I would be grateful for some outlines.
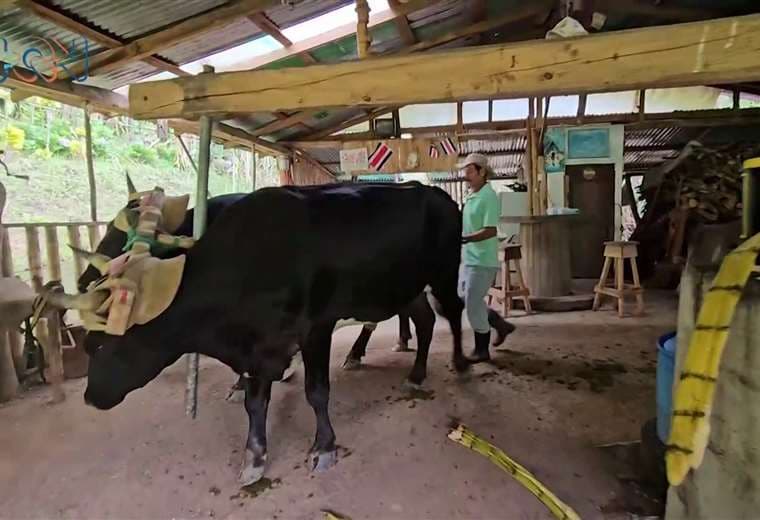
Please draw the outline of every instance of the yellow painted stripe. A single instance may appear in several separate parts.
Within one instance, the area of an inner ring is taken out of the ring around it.
[[[742,292],[733,290],[708,291],[698,315],[696,328],[691,337],[682,372],[690,376],[679,380],[674,394],[670,436],[667,445],[666,458],[668,479],[671,485],[679,485],[692,467],[696,469],[702,462],[710,433],[710,417],[722,355],[730,333],[730,327]],[[749,239],[725,257],[711,287],[719,288],[745,287],[754,268],[760,245],[760,233]],[[690,411],[689,416],[681,413],[686,410]]]

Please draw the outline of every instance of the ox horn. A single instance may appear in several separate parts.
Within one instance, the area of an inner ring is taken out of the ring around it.
[[[126,172],[126,179],[128,190],[129,196],[129,200],[132,200],[133,196],[137,194],[137,191],[135,186],[131,179],[131,178],[128,172]]]
[[[65,294],[62,290],[47,290],[45,294],[48,303],[53,306],[62,309],[74,309],[88,311],[93,311],[97,310],[108,296],[108,292],[99,291],[95,291],[74,295]]]
[[[73,246],[69,244],[69,246],[75,254],[86,259],[91,264],[102,274],[106,274],[108,271],[108,263],[112,260],[107,256],[99,253],[87,251]]]

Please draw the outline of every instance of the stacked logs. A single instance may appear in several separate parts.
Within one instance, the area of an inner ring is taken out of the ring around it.
[[[657,213],[674,209],[688,210],[689,217],[697,222],[710,224],[728,222],[741,217],[741,166],[744,159],[760,152],[760,146],[733,145],[719,149],[696,146],[671,170],[665,174],[659,186],[650,186],[641,193],[647,204],[647,213],[652,206],[657,206]]]
[[[689,235],[697,226],[728,223],[741,218],[742,163],[746,158],[760,155],[760,146],[751,144],[734,144],[729,146],[708,148],[692,141],[682,152],[679,158],[648,173],[639,190],[639,195],[646,204],[645,212],[630,240],[639,241],[639,267],[643,278],[648,278],[655,274],[655,265],[682,264],[688,249]],[[677,271],[669,278],[677,283]]]

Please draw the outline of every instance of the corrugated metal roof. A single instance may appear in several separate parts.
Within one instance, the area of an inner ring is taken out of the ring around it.
[[[285,5],[275,7],[266,11],[267,16],[278,26],[282,29],[288,28],[301,22],[321,15],[349,4],[354,4],[353,0],[302,0],[292,7]]]
[[[52,0],[53,4],[67,10],[92,24],[124,39],[132,39],[144,35],[171,24],[197,15],[226,3],[225,0],[184,0],[180,1],[172,0]]]
[[[183,41],[179,44],[161,53],[161,55],[179,64],[191,62],[247,42],[264,35],[256,25],[246,18],[241,18],[217,30],[205,32],[194,37]]]
[[[43,20],[19,8],[9,7],[5,11],[0,19],[0,36],[6,40],[8,48],[4,53],[3,61],[19,66],[24,67],[23,58],[24,53],[31,47],[36,47],[44,52],[45,44],[41,39],[56,40],[68,47],[74,45],[83,50],[84,41],[81,36]],[[34,66],[43,73],[48,73],[48,68],[44,66],[44,60],[34,60]],[[93,42],[88,42],[87,44],[90,54],[103,48]]]
[[[131,40],[224,5],[230,0],[48,0],[47,5],[66,12],[120,39]],[[178,63],[192,62],[262,36],[261,30],[244,17],[221,29],[199,35],[161,52],[162,56]],[[20,56],[24,47],[40,37],[68,40],[80,37],[43,20],[27,11],[12,6],[5,9],[0,24],[0,36],[7,39],[11,50]],[[472,0],[442,0],[409,15],[408,19],[418,40],[428,40],[454,28],[471,23]],[[637,147],[626,158],[638,163],[649,160],[660,160],[658,155],[699,135],[700,129],[670,129],[626,132],[626,147]],[[353,4],[352,0],[296,0],[293,6],[279,5],[267,11],[267,16],[283,29],[344,6]],[[525,145],[525,137],[517,134],[495,141],[470,141],[468,151],[484,151],[492,155],[497,171],[514,172],[519,167]],[[304,123],[310,128],[298,125],[268,137],[276,139],[297,139],[334,126],[349,118],[361,113],[357,108],[323,111]],[[143,79],[158,72],[155,68],[142,62],[132,62],[112,72],[89,79],[87,83],[107,88],[114,88]],[[668,7],[719,9],[730,15],[760,10],[757,0],[669,0]],[[352,35],[311,51],[318,61],[333,62],[354,59],[356,50],[356,38]],[[395,24],[389,21],[372,29],[374,52],[383,53],[401,48],[403,44]],[[664,22],[655,16],[644,19],[628,16],[622,9],[609,18],[605,29],[659,24]],[[521,4],[521,0],[487,0],[487,16],[500,16]],[[273,115],[257,114],[237,121],[235,125],[250,130],[275,119]],[[504,41],[532,34],[527,27],[499,35],[494,41]],[[464,38],[435,49],[460,46],[472,43],[476,38]],[[276,65],[296,66],[307,64],[298,57]],[[20,60],[11,53],[5,58],[16,65]],[[97,52],[100,47],[90,42],[90,52]],[[626,98],[621,109],[629,110],[630,101]],[[536,27],[536,37],[546,28]],[[484,41],[491,41],[489,35],[484,35]],[[649,146],[655,150],[640,150]]]

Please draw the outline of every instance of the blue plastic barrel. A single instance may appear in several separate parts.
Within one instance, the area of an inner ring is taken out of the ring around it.
[[[656,380],[657,431],[658,436],[663,443],[667,442],[670,430],[672,403],[672,392],[674,372],[674,361],[676,349],[676,332],[672,332],[662,336],[658,340],[658,350]]]

